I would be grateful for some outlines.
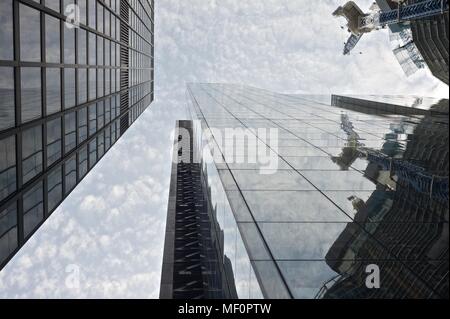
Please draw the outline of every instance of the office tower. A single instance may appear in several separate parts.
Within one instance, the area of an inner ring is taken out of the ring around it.
[[[116,0],[101,1],[89,0],[62,1],[54,0],[31,1],[21,0],[2,0],[0,4],[0,268],[4,266],[65,198],[96,164],[153,100],[153,80],[154,2],[145,0],[132,1]]]
[[[332,96],[326,96],[281,94],[239,85],[207,84],[190,84],[187,91],[192,117],[198,120],[193,140],[198,141],[206,168],[211,201],[217,212],[218,228],[223,230],[224,253],[232,261],[241,259],[246,263],[232,263],[236,291],[239,298],[263,296],[267,298],[448,298],[448,100],[421,99],[404,97],[358,96]],[[237,233],[245,248],[245,252],[233,245]],[[169,208],[175,205],[175,197],[170,197]],[[230,257],[237,253],[242,254],[238,259]]]
[[[214,205],[212,199],[216,198],[215,193],[208,184],[208,172],[202,161],[198,141],[193,138],[195,128],[192,121],[177,121],[176,131],[173,152],[173,159],[166,231],[165,247],[163,261],[160,298],[167,299],[224,299],[237,298],[236,288],[234,284],[233,263],[224,252],[224,231],[218,221],[223,213],[220,206]]]

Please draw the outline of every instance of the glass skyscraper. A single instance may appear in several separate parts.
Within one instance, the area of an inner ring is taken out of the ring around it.
[[[154,56],[154,1],[144,0],[125,1],[121,0],[1,0],[0,5],[0,270],[35,231],[96,164],[153,100]]]
[[[187,92],[192,119],[200,120],[193,123],[192,138],[198,145],[201,165],[209,191],[208,196],[217,222],[216,229],[223,230],[221,255],[230,261],[238,298],[448,298],[449,279],[448,236],[448,100],[438,101],[397,97],[370,97],[294,95],[280,94],[245,86],[214,84],[189,84]],[[183,247],[166,241],[166,251],[182,251]],[[186,152],[186,144],[176,143],[174,152]],[[177,277],[175,273],[165,273],[166,284]],[[170,196],[169,207],[179,204],[176,196]],[[176,186],[177,176],[172,173],[172,183]],[[179,226],[183,226],[182,213],[178,217]]]

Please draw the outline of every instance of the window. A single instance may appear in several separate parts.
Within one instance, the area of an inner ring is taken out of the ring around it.
[[[46,62],[51,63],[60,63],[60,20],[49,15],[45,15],[45,24],[46,32],[45,30],[46,53]]]
[[[89,31],[89,37],[88,35],[89,41],[89,65],[96,65],[96,43],[97,43],[96,39],[96,35],[94,33],[90,33]]]
[[[50,166],[61,158],[62,141],[61,134],[61,118],[58,118],[51,121],[47,122],[47,166]]]
[[[38,174],[42,171],[42,160],[43,156],[42,151],[42,126],[37,126],[23,132],[22,137],[22,158],[23,182],[24,184],[29,181]]]
[[[97,84],[96,79],[96,71],[98,70],[90,68],[92,69],[89,69],[89,100],[93,100],[96,99],[96,88]]]
[[[97,86],[97,98],[100,98],[104,96],[104,70],[102,69],[98,69]]]
[[[76,155],[73,155],[70,159],[66,161],[65,166],[65,191],[66,195],[72,191],[75,187],[77,182],[77,178],[76,171],[77,166],[76,159]]]
[[[88,170],[88,158],[87,147],[83,147],[80,151],[78,157],[79,164],[78,162],[79,169],[79,178],[81,179],[87,174]]]
[[[105,151],[108,151],[110,149],[111,143],[111,126],[108,126],[105,130]]]
[[[94,105],[90,105],[88,110],[89,122],[89,136],[91,136],[96,133],[97,129],[97,113],[96,104],[92,104]]]
[[[24,236],[27,237],[29,236],[44,218],[43,195],[43,189],[42,182],[40,182],[23,195],[23,206],[24,214],[23,212],[24,226]]]
[[[110,13],[109,11],[105,9],[105,15],[104,20],[105,18],[104,29],[105,29],[104,33],[109,36],[110,34]]]
[[[110,66],[111,64],[110,58],[111,56],[111,42],[109,40],[105,39],[104,44],[105,48],[105,52],[104,56],[105,60],[104,64],[107,66]]]
[[[30,121],[41,117],[42,110],[41,89],[41,68],[35,67],[31,67],[29,68],[21,68],[21,102],[22,108],[21,112],[22,116],[22,123]]]
[[[88,92],[87,83],[87,69],[78,68],[78,104],[82,104],[87,102],[87,96]]]
[[[11,136],[0,141],[0,201],[7,197],[16,190],[17,185],[16,182],[16,149],[15,136]]]
[[[80,143],[84,142],[87,138],[88,131],[87,120],[87,109],[85,108],[81,108],[83,109],[78,110],[78,129],[79,143]]]
[[[64,118],[65,128],[64,126],[65,134],[65,153],[69,152],[76,147],[76,115],[75,111],[65,115]]]
[[[20,4],[19,6],[20,14],[19,12],[20,22],[20,57],[22,61],[39,62],[41,61],[41,48],[40,25],[40,12],[32,8],[22,4]]]
[[[67,109],[75,106],[75,69],[66,68],[65,70],[64,68],[64,81],[65,95],[64,93],[65,101],[65,109]]]
[[[111,128],[111,145],[113,145],[115,143],[116,139],[116,123],[112,123]]]
[[[104,22],[103,24],[104,18],[104,7],[98,3],[97,6],[97,31],[100,31],[98,32],[103,33],[104,31]]]
[[[66,25],[64,28],[64,63],[67,64],[75,64],[75,27],[69,28]]]
[[[110,84],[110,69],[105,69],[105,95],[109,95],[111,93],[110,86],[111,82]]]
[[[5,129],[10,128],[15,126],[15,99],[14,76],[14,68],[10,67],[0,67],[0,90],[1,94],[0,103],[0,131]],[[0,45],[1,48],[4,45]]]
[[[111,99],[109,98],[105,100],[105,124],[109,124],[111,120]]]
[[[80,23],[86,25],[87,23],[87,15],[86,17],[87,11],[87,6],[86,1],[88,0],[78,0],[77,4],[78,4],[80,12],[80,18],[79,16],[80,22]]]
[[[78,31],[78,64],[85,65],[87,64],[87,40],[86,31],[83,29],[79,28]]]
[[[0,211],[0,263],[4,261],[18,246],[18,238],[17,215],[17,204],[15,203],[2,211]]]
[[[99,159],[104,155],[105,151],[104,132],[102,132],[98,135],[97,139],[97,143],[98,157]]]
[[[12,6],[13,0],[7,0],[9,1],[2,0],[4,1],[0,1],[0,41],[1,45],[0,46],[0,60],[14,60],[13,49],[14,48],[13,41],[13,10]]]
[[[89,168],[91,169],[96,164],[97,158],[97,142],[95,138],[94,140],[89,143]]]
[[[96,0],[88,0],[88,7],[89,27],[96,29]]]
[[[46,109],[47,115],[55,113],[61,111],[61,69],[57,68],[46,68],[46,94],[47,102]]]
[[[97,64],[100,65],[104,65],[104,41],[103,37],[98,36],[97,39]]]
[[[61,166],[59,166],[55,169],[50,173],[49,173],[47,181],[48,189],[47,194],[48,192],[48,210],[49,212],[53,211],[62,200],[62,171]]]
[[[60,12],[60,2],[58,1],[46,1],[46,4],[45,4],[48,8],[52,9],[57,12]]]
[[[104,101],[101,101],[97,102],[97,130],[100,130],[102,127],[103,129],[105,117],[104,112]]]

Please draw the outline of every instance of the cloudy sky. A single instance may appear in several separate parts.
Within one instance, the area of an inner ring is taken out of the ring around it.
[[[360,41],[355,55],[341,56],[343,44],[348,35],[340,27],[344,22],[330,15],[343,0],[188,0],[156,0],[155,64],[156,68],[156,100],[134,125],[48,220],[0,274],[0,298],[36,297],[41,298],[158,298],[170,170],[171,134],[176,119],[185,118],[185,91],[187,82],[221,82],[245,84],[281,92],[297,93],[400,94],[440,97],[448,97],[448,87],[435,79],[424,69],[406,79],[390,48],[387,31],[381,31],[367,35]],[[366,10],[373,0],[357,0],[361,7]],[[79,286],[73,279],[79,274]]]

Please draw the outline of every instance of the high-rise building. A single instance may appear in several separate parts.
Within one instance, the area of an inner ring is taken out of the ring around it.
[[[2,0],[0,4],[0,270],[96,164],[153,100],[154,55],[154,1],[142,0],[127,1],[121,0],[100,1],[96,0]]]
[[[173,159],[167,221],[166,226],[166,235],[160,295],[161,299],[236,299],[237,295],[234,279],[233,268],[236,260],[229,259],[235,256],[227,256],[229,248],[224,246],[224,232],[229,230],[222,229],[218,220],[223,218],[223,207],[215,205],[214,201],[217,197],[216,187],[212,188],[209,184],[207,168],[202,161],[199,144],[197,140],[193,138],[195,129],[193,121],[177,121],[173,153]],[[231,223],[226,226],[232,228],[237,236],[236,223]],[[231,211],[228,211],[228,218],[232,222]]]
[[[185,174],[193,174],[192,168],[184,167],[181,180],[172,171],[172,185],[168,221],[175,206],[209,202],[216,218],[213,229],[222,230],[217,256],[227,256],[230,261],[238,298],[260,297],[271,298],[448,298],[449,279],[448,274],[448,100],[434,101],[426,99],[420,100],[403,97],[335,97],[325,96],[280,94],[244,86],[215,84],[189,84],[188,89],[189,109],[194,120],[192,135],[198,146],[206,184],[211,191],[200,193],[189,187],[189,201],[180,201],[173,187],[184,187]],[[181,212],[175,221],[168,222],[176,233],[187,231],[184,227],[192,221],[184,221]],[[182,244],[176,245],[166,240],[166,251],[176,250],[180,257],[188,253]],[[187,145],[177,143],[174,151],[184,155]],[[198,238],[199,234],[194,227],[189,229],[189,238]],[[163,280],[176,278],[176,273],[169,271]],[[185,267],[184,278],[190,278],[189,267]],[[193,194],[202,194],[200,203]],[[206,228],[198,227],[203,234],[209,225],[203,224]],[[202,267],[203,275],[212,273]],[[184,239],[172,233],[171,238]]]

